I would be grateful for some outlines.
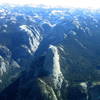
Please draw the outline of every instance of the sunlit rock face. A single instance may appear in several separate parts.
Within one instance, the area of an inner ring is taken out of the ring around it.
[[[15,35],[13,35],[13,40],[12,41],[15,45],[16,43],[15,48],[11,48],[13,52],[14,56],[14,57],[20,64],[24,64],[26,62],[27,65],[27,59],[26,61],[27,56],[30,60],[32,60],[32,56],[34,56],[34,54],[38,47],[42,38],[39,31],[37,30],[35,26],[32,28],[26,25],[21,25],[20,24],[19,29]],[[18,53],[18,55],[15,54]],[[16,41],[17,39],[17,43]],[[22,52],[23,50],[23,54]]]
[[[0,49],[0,91],[4,89],[6,87],[12,82],[15,80],[18,75],[18,73],[19,73],[21,69],[20,70],[20,65],[12,58],[12,54],[10,50],[5,46],[2,46],[1,44]]]
[[[0,60],[1,64],[0,65],[1,65],[0,69],[0,73],[2,77],[3,73],[7,72],[6,71],[6,65],[3,58],[1,56],[0,58],[1,62]]]
[[[6,87],[14,81],[19,77],[21,72],[24,70],[28,70],[30,68],[27,66],[30,66],[33,60],[34,54],[36,51],[42,39],[41,31],[40,30],[38,26],[33,22],[34,25],[33,26],[30,24],[30,25],[27,23],[28,19],[27,20],[26,15],[24,16],[25,15],[21,13],[16,11],[13,11],[14,9],[8,6],[7,6],[8,8],[1,6],[0,15],[0,91]],[[30,22],[31,24],[31,19],[30,17],[29,24]]]
[[[19,64],[11,58],[12,56],[11,52],[10,51],[7,47],[3,46],[0,46],[0,55],[1,53],[0,58],[0,76],[4,76],[2,75],[7,72],[8,69],[9,71],[9,67],[7,66],[18,68],[20,68]]]
[[[8,6],[4,7],[5,6],[0,6],[0,62],[0,100],[99,100],[100,86],[100,33],[100,11],[98,10],[90,11],[92,10],[84,9],[50,8],[36,7],[22,6],[12,7]]]
[[[35,27],[32,29],[26,25],[21,25],[20,28],[22,31],[26,33],[27,39],[29,41],[27,41],[30,49],[29,50],[28,52],[32,55],[36,50],[38,48],[41,38],[40,34],[36,28]],[[26,48],[28,48],[27,46]],[[23,36],[23,38],[24,38],[24,37]],[[26,43],[25,42],[25,44],[26,44]],[[23,44],[23,46],[24,46],[24,45]]]
[[[55,88],[61,88],[61,87],[63,80],[63,75],[60,68],[60,64],[58,50],[56,46],[50,45],[46,56],[44,65],[44,69],[48,76],[51,77],[51,81],[52,81]]]
[[[14,24],[12,25],[12,22],[9,18],[9,20],[11,23],[10,25],[7,24],[9,23],[5,23],[4,22],[5,26],[0,25],[2,26],[0,36],[0,55],[1,59],[0,64],[1,68],[0,66],[0,77],[2,76],[5,81],[5,79],[8,80],[8,79],[5,78],[9,78],[13,80],[11,77],[12,77],[13,74],[12,74],[13,72],[16,76],[13,76],[13,77],[17,78],[17,72],[19,73],[20,72],[23,70],[29,69],[28,65],[29,66],[30,66],[34,56],[34,54],[38,47],[42,39],[42,35],[41,37],[39,29],[34,26],[35,27],[31,28],[30,27],[26,25],[22,25]],[[7,31],[2,31],[2,29],[3,28]],[[3,83],[4,85],[3,80],[2,82],[1,80],[2,84],[0,84],[2,86]],[[7,25],[9,26],[7,27],[6,27]],[[9,83],[11,81],[7,82]],[[14,73],[13,71],[14,69]],[[6,18],[5,19],[6,21]],[[12,28],[14,29],[11,29]],[[12,72],[11,71],[12,69]]]

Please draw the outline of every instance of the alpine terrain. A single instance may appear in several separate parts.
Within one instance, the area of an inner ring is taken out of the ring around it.
[[[28,5],[20,6],[0,5],[0,100],[100,100],[100,9],[94,10],[89,9],[73,8],[50,8],[42,6],[33,7]]]

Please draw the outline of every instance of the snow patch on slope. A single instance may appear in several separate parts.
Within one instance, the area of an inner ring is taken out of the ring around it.
[[[27,35],[29,40],[30,50],[28,49],[29,53],[32,55],[37,49],[40,43],[41,39],[40,33],[39,32],[35,27],[32,29],[26,25],[21,25],[20,28],[21,30],[26,32]],[[23,46],[27,49],[27,48],[29,47]]]
[[[75,39],[75,40],[82,48],[86,49],[87,47],[81,43],[78,39]]]

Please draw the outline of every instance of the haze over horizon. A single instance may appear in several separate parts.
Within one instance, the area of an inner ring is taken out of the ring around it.
[[[66,7],[67,9],[67,7],[82,8],[89,8],[96,9],[100,8],[100,4],[99,6],[100,2],[100,0],[16,0],[18,1],[14,0],[0,0],[0,4],[10,4],[23,5],[27,5],[25,4],[32,5],[37,5],[35,6],[39,5],[43,5],[51,7],[58,7],[56,6],[62,7]]]

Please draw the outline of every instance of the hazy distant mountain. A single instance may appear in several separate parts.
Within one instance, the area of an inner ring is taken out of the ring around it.
[[[100,10],[79,9],[59,8],[47,8],[41,7],[19,6],[10,6],[6,5],[6,6],[2,5],[0,8],[0,100],[100,100]]]

